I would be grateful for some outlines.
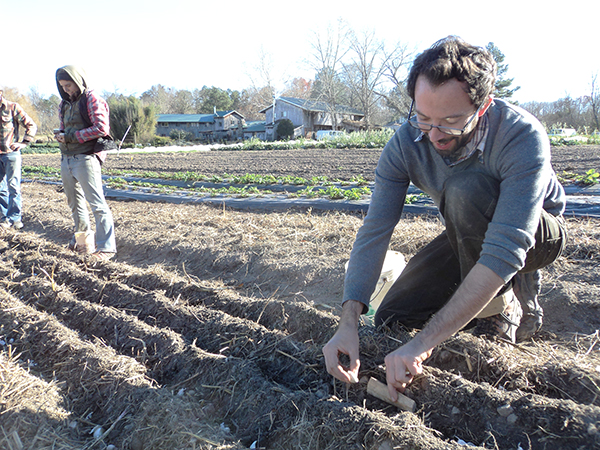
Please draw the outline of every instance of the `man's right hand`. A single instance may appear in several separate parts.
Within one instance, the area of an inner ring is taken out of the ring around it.
[[[360,365],[359,354],[358,321],[360,315],[363,309],[363,303],[351,300],[347,300],[344,304],[339,326],[337,332],[323,348],[327,371],[336,378],[346,383],[356,383],[358,380],[358,374]],[[342,366],[339,360],[339,355],[342,353],[348,355],[350,360],[350,364],[348,368]]]

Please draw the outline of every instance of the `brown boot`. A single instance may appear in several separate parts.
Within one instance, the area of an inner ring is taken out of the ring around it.
[[[517,341],[521,342],[529,339],[539,331],[543,322],[543,310],[538,301],[541,285],[541,275],[539,270],[528,273],[518,273],[514,278],[513,288],[516,296],[520,303],[523,310],[523,316],[516,335]]]
[[[472,333],[477,336],[497,336],[508,340],[516,344],[516,334],[519,327],[523,312],[520,304],[512,289],[504,294],[508,297],[507,305],[502,313],[483,318],[477,319],[477,323]]]

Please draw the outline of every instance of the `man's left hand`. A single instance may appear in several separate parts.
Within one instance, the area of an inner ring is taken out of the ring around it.
[[[411,383],[415,375],[423,373],[422,363],[431,355],[432,349],[424,352],[417,350],[413,340],[389,354],[385,357],[386,375],[386,379],[390,396],[394,401],[398,399],[397,391],[404,392],[407,385]]]
[[[22,149],[26,147],[28,145],[25,143],[12,143],[10,147],[12,151],[17,151]]]

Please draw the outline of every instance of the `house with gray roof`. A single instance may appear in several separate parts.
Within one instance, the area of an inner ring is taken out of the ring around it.
[[[260,111],[265,114],[266,132],[266,137],[271,140],[275,138],[277,124],[283,119],[287,118],[292,122],[295,128],[294,136],[314,137],[317,131],[334,129],[350,132],[364,128],[364,113],[354,108],[342,105],[337,105],[335,111],[335,125],[334,116],[331,112],[331,108],[326,102],[288,97],[279,97],[274,99],[272,104]]]
[[[191,138],[195,140],[210,142],[225,140],[237,140],[243,138],[243,130],[245,126],[245,121],[243,116],[234,110],[229,111],[215,111],[211,114],[159,114],[157,118],[156,134],[159,136],[170,136],[173,134],[181,133],[181,137]]]
[[[266,125],[264,121],[250,121],[245,123],[246,125],[243,130],[243,136],[244,140],[255,138],[262,140],[266,140],[266,136],[265,133],[266,129]]]

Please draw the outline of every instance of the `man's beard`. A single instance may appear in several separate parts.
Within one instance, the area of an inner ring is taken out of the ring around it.
[[[453,137],[449,136],[441,141],[441,143],[447,143],[453,141],[455,145],[453,145],[450,149],[446,150],[439,149],[432,143],[435,150],[439,155],[451,161],[456,161],[462,157],[463,155],[465,145],[471,140],[474,131],[473,129],[470,133],[459,136],[455,136]]]

